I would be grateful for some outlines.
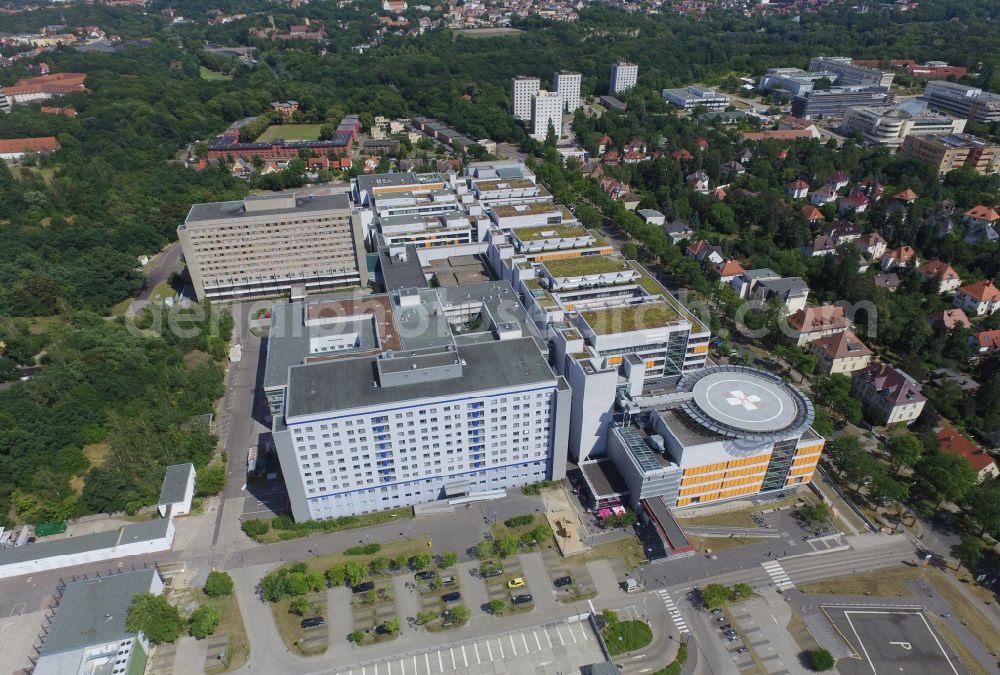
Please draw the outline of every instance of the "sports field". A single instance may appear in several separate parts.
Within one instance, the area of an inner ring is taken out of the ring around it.
[[[257,142],[266,142],[280,139],[285,140],[318,140],[322,124],[286,124],[284,125],[274,125],[270,126],[257,138]]]

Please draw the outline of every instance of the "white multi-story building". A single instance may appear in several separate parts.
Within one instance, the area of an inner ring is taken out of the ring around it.
[[[701,106],[714,110],[724,110],[730,103],[730,97],[715,90],[694,86],[678,89],[663,89],[662,95],[666,102],[682,109],[690,109]]]
[[[580,72],[558,71],[553,75],[553,82],[556,90],[562,98],[564,112],[573,113],[579,108],[582,76]]]
[[[611,89],[612,93],[619,93],[631,89],[637,83],[638,65],[622,61],[612,64],[611,75]]]
[[[512,79],[511,84],[511,113],[516,119],[527,121],[531,120],[532,97],[540,91],[540,79],[536,77],[519,76]]]
[[[841,86],[871,86],[890,87],[894,78],[894,73],[890,71],[883,71],[879,69],[853,63],[849,57],[825,57],[821,56],[810,59],[809,71],[826,71],[837,74],[836,85]]]
[[[273,433],[295,520],[324,519],[421,504],[439,499],[489,493],[545,479],[560,479],[565,473],[570,398],[568,385],[551,370],[540,348],[544,345],[507,282],[487,282],[448,289],[409,289],[391,293],[382,305],[391,315],[378,317],[368,312],[358,313],[335,300],[306,305],[303,315],[311,327],[310,341],[330,346],[330,357],[289,366],[283,387],[283,410],[275,418]],[[269,343],[268,360],[277,343],[273,336]],[[293,337],[288,348],[302,349]]]
[[[556,139],[560,138],[562,127],[563,97],[557,92],[552,92],[541,90],[531,97],[531,135],[535,140],[543,141],[547,139],[550,127],[554,131]]]
[[[966,120],[927,112],[925,104],[915,99],[911,99],[892,107],[856,107],[847,109],[841,128],[846,132],[861,132],[866,143],[897,148],[901,146],[907,136],[945,135],[964,132]]]

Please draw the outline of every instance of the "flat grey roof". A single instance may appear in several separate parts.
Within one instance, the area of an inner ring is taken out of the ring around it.
[[[159,501],[159,505],[173,504],[184,500],[189,475],[194,471],[194,466],[190,462],[185,464],[173,465],[167,467],[161,489]]]
[[[513,340],[484,342],[461,347],[457,353],[465,361],[462,377],[388,387],[377,386],[375,357],[368,357],[297,366],[290,369],[286,417],[291,418],[360,407],[393,404],[402,401],[432,397],[454,396],[489,389],[537,384],[555,384],[555,376],[532,338],[522,338]]]
[[[427,280],[425,276],[414,246],[410,245],[405,247],[407,260],[398,260],[388,254],[385,249],[379,250],[379,268],[386,291],[392,291],[405,288],[427,288]]]
[[[170,518],[160,518],[149,521],[127,525],[121,531],[120,544],[134,543],[144,541],[148,541],[165,537],[170,523]]]
[[[283,385],[287,382],[288,367],[302,363],[309,352],[309,328],[303,325],[304,303],[292,303],[276,302],[271,305],[271,318],[263,383],[264,389]]]
[[[156,572],[153,568],[80,581],[68,584],[57,609],[53,623],[44,639],[40,652],[41,657],[133,637],[137,634],[126,631],[125,624],[128,607],[137,593],[150,592]]]
[[[760,280],[758,283],[762,286],[771,290],[777,293],[784,293],[794,291],[808,291],[808,284],[801,277],[791,277],[789,278],[767,279]]]
[[[12,547],[0,550],[0,566],[10,564],[104,549],[113,547],[120,543],[131,543],[150,540],[164,537],[170,520],[159,518],[151,521],[129,524],[118,530],[52,540],[16,547]]]
[[[184,224],[212,221],[224,219],[257,218],[262,216],[277,215],[291,213],[310,213],[334,210],[349,210],[350,206],[347,194],[343,193],[310,196],[307,190],[297,190],[296,209],[286,208],[262,209],[247,213],[244,209],[244,204],[242,200],[193,204],[186,219]]]
[[[587,462],[578,466],[589,487],[595,492],[594,497],[603,497],[626,494],[630,492],[628,485],[611,459],[603,459],[598,461]]]

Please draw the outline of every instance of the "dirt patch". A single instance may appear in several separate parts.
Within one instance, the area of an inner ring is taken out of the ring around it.
[[[210,365],[213,361],[211,355],[205,352],[198,350],[193,350],[184,355],[185,368],[190,371],[202,365]]]
[[[103,466],[106,462],[111,451],[110,445],[104,442],[87,445],[83,447],[83,453],[90,463],[92,468],[98,468]]]

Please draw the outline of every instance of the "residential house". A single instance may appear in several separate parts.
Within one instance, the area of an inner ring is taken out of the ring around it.
[[[880,424],[888,425],[898,423],[910,424],[920,415],[927,400],[923,394],[921,386],[908,374],[886,362],[873,362],[863,369],[854,373],[852,380],[852,391],[873,414]]]
[[[994,351],[1000,348],[1000,329],[992,330],[977,331],[972,333],[969,338],[969,342],[976,354],[986,354]]]
[[[641,209],[636,212],[646,223],[656,225],[663,226],[665,223],[665,218],[664,214],[654,209]]]
[[[636,164],[647,160],[648,156],[644,152],[631,150],[624,153],[622,157],[622,162],[627,165]]]
[[[882,269],[887,272],[913,264],[917,264],[916,252],[912,247],[904,245],[887,251],[882,258],[881,265]]]
[[[980,383],[968,375],[949,368],[939,368],[930,371],[925,382],[926,385],[939,387],[946,383],[951,383],[960,390],[963,395],[968,396],[975,396],[981,387]]]
[[[956,226],[954,221],[948,213],[942,212],[937,212],[927,216],[925,221],[928,227],[935,231],[938,237],[944,237],[956,233]]]
[[[626,210],[635,210],[641,202],[641,197],[637,194],[632,192],[628,192],[623,195],[620,198]]]
[[[687,150],[682,148],[674,151],[671,154],[671,158],[675,161],[686,161],[693,160],[693,155]]]
[[[818,206],[822,206],[836,201],[837,197],[836,189],[829,185],[825,185],[812,193],[810,200],[813,205]]]
[[[610,136],[605,134],[599,139],[598,146],[598,153],[604,153],[613,142]]]
[[[737,260],[729,259],[721,263],[717,263],[712,266],[713,271],[718,277],[720,282],[724,284],[730,284],[735,277],[741,274],[745,271],[741,264]]]
[[[1000,238],[1000,234],[997,230],[995,225],[989,224],[983,225],[979,224],[971,227],[963,239],[967,244],[977,244],[983,242],[988,243],[996,241]]]
[[[22,138],[0,140],[0,160],[16,160],[32,153],[45,154],[59,150],[61,146],[56,138],[52,136],[46,137]]]
[[[876,201],[882,197],[885,188],[880,182],[870,179],[864,179],[859,182],[856,191],[870,198],[871,201]]]
[[[959,308],[951,308],[936,312],[931,315],[931,321],[935,328],[944,332],[949,332],[959,325],[963,326],[967,329],[971,327],[970,321],[964,311]]]
[[[988,225],[993,225],[1000,221],[1000,216],[995,209],[984,205],[977,205],[965,212],[962,219],[962,223],[971,229]]]
[[[788,336],[797,346],[802,347],[820,338],[846,331],[851,327],[842,307],[831,305],[805,307],[789,315],[787,320],[789,331]]]
[[[888,273],[880,272],[873,277],[873,283],[876,288],[883,288],[894,294],[901,284],[901,280],[897,274],[893,272]]]
[[[778,279],[781,277],[775,272],[767,268],[759,268],[761,269],[746,270],[741,274],[736,276],[730,283],[739,298],[746,299],[750,298],[753,291],[758,283],[763,280],[772,279]]]
[[[662,225],[664,232],[671,241],[675,245],[684,240],[689,239],[694,235],[693,229],[686,223],[678,221]]]
[[[907,188],[893,195],[893,199],[904,204],[909,205],[913,203],[918,199],[918,195],[910,188]]]
[[[817,359],[817,372],[823,374],[852,373],[867,367],[872,356],[872,350],[862,342],[852,330],[848,329],[841,332],[819,338],[811,343],[810,349]]]
[[[695,144],[699,150],[705,151],[709,146],[708,140],[702,137],[700,137],[695,140]]]
[[[731,176],[739,176],[745,174],[746,170],[743,164],[735,160],[730,160],[722,165],[721,170],[722,175]]]
[[[605,165],[614,166],[619,164],[621,160],[621,153],[616,149],[610,149],[602,153],[601,160]]]
[[[240,157],[233,162],[231,169],[232,176],[233,175],[240,178],[247,179],[252,176],[254,169],[253,163]]]
[[[919,267],[919,271],[922,277],[925,281],[929,281],[933,279],[937,279],[939,283],[938,293],[948,293],[958,289],[961,284],[961,280],[957,272],[948,264],[939,260],[933,260],[924,264]]]
[[[964,458],[977,474],[977,482],[982,482],[988,479],[1000,477],[1000,469],[990,455],[980,448],[970,439],[952,428],[944,428],[936,434],[942,452],[958,455]]]
[[[853,192],[841,200],[838,208],[840,213],[844,214],[849,213],[861,213],[867,210],[871,200],[864,194],[860,192]]]
[[[721,247],[712,245],[704,239],[695,242],[689,245],[686,250],[687,255],[702,264],[708,263],[713,264],[722,263],[724,259]]]
[[[698,192],[707,193],[709,189],[709,176],[703,171],[700,170],[686,176],[687,185]]]
[[[954,299],[954,305],[962,309],[968,314],[979,316],[991,315],[1000,309],[1000,291],[992,280],[985,280],[963,286],[958,289]]]
[[[849,183],[849,177],[844,173],[839,171],[832,174],[827,181],[827,185],[832,188],[833,191],[836,192],[847,186]]]
[[[830,236],[838,246],[843,243],[853,242],[859,239],[862,234],[861,230],[855,225],[849,221],[843,220],[836,220],[831,224]]]
[[[824,214],[816,207],[811,205],[806,205],[802,207],[801,212],[810,224],[813,225],[824,222],[825,218]]]
[[[806,257],[815,257],[827,255],[835,253],[837,244],[832,237],[825,235],[820,235],[802,247],[802,254]]]
[[[809,292],[808,285],[801,277],[790,277],[789,278],[765,279],[758,281],[751,292],[750,299],[756,306],[763,306],[774,299],[784,303],[787,313],[791,314],[805,307]]]
[[[879,260],[885,253],[887,249],[887,241],[876,232],[871,232],[860,236],[855,244],[859,251],[873,260]]]
[[[805,199],[808,195],[809,189],[810,187],[808,183],[800,179],[798,179],[787,186],[786,190],[786,194],[793,199]]]

